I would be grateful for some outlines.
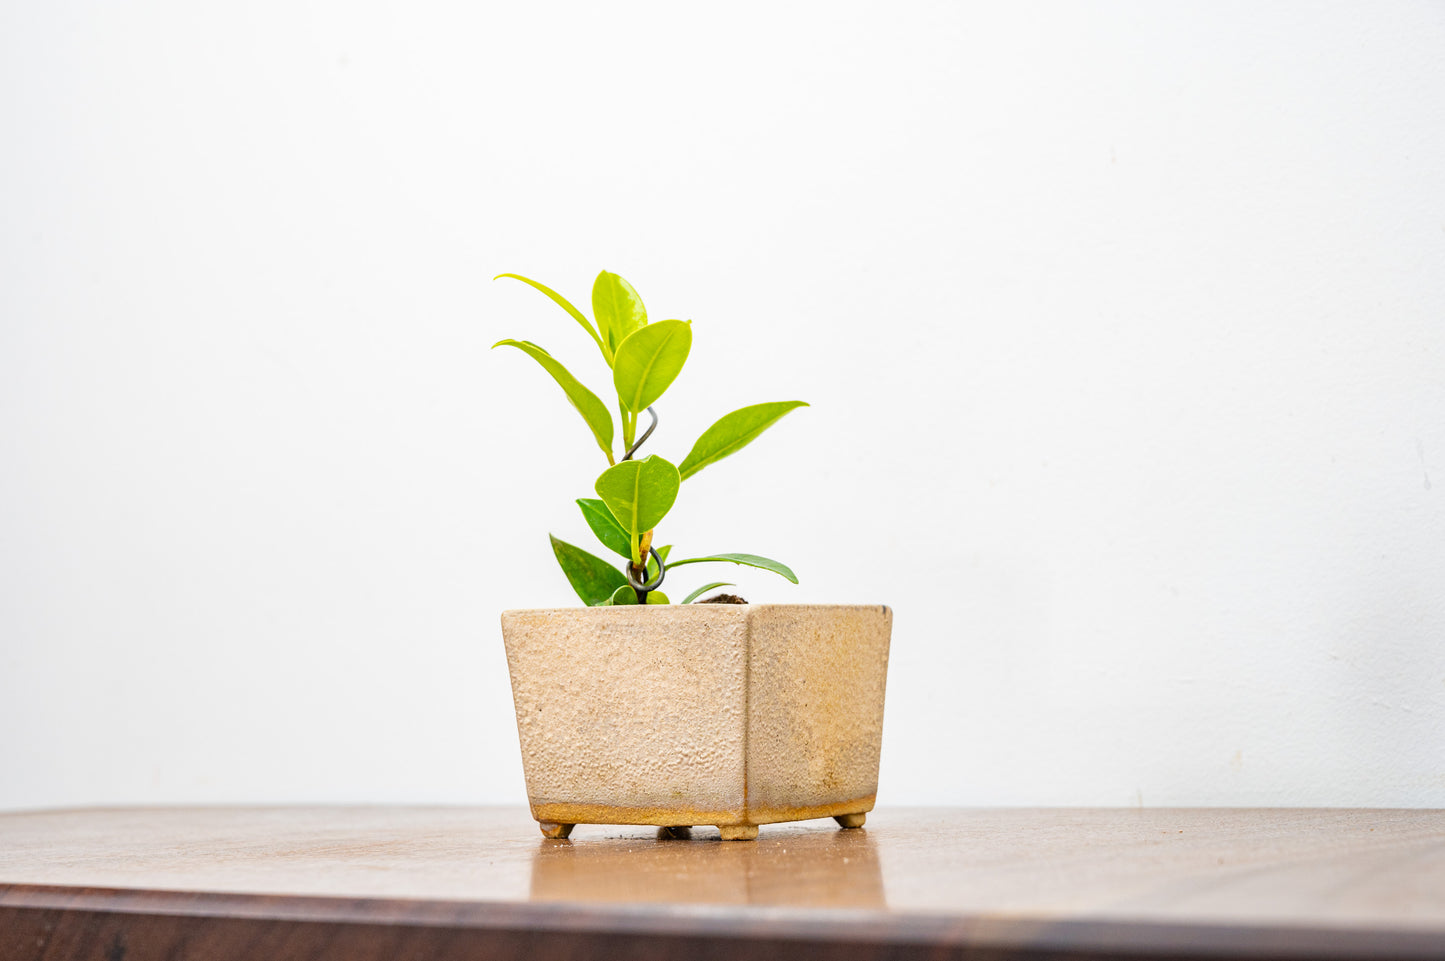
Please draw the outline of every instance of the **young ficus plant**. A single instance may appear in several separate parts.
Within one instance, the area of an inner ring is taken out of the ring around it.
[[[533,358],[557,383],[586,423],[609,465],[594,482],[595,497],[576,500],[586,522],[603,546],[625,559],[621,567],[552,536],[553,551],[572,588],[588,606],[670,603],[659,589],[671,569],[697,563],[725,562],[772,571],[797,584],[797,577],[784,563],[743,552],[672,559],[670,546],[654,546],[656,528],[673,507],[683,481],[748,444],[788,412],[808,404],[798,400],[754,404],[726,414],[703,432],[678,466],[654,454],[637,459],[637,452],[659,423],[653,406],[678,376],[689,356],[692,340],[691,322],[672,319],[649,323],[643,302],[633,287],[617,274],[601,271],[591,290],[594,322],[551,288],[518,274],[498,274],[530,285],[562,307],[590,336],[611,372],[621,429],[621,458],[614,456],[615,425],[608,406],[544,349],[528,341],[505,339],[492,346],[514,346]],[[716,581],[691,592],[682,603],[690,603],[709,590],[731,584]],[[645,412],[651,422],[640,438],[636,435],[639,418]]]

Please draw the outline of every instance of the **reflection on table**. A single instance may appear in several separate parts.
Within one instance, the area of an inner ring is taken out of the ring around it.
[[[679,838],[668,837],[666,828],[640,837],[635,827],[627,835],[539,841],[531,860],[530,896],[533,901],[698,903],[759,906],[887,908],[876,844],[866,830],[840,830],[831,820],[808,825],[764,826],[757,841],[721,841],[715,828],[696,828]]]

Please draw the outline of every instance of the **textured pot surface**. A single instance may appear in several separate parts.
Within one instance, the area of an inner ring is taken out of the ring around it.
[[[564,832],[574,823],[618,823],[674,826],[708,824],[739,830],[764,823],[809,818],[860,815],[872,809],[876,789],[892,612],[881,606],[764,605],[709,604],[605,607],[506,611],[502,621],[532,815]]]

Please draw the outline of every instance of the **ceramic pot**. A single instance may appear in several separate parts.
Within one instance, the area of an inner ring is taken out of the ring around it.
[[[566,837],[576,823],[717,826],[725,839],[755,839],[760,824],[834,816],[844,827],[860,827],[875,801],[892,611],[884,606],[690,604],[506,611],[501,617],[531,811],[548,837]]]

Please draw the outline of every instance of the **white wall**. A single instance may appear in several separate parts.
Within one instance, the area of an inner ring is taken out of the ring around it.
[[[486,348],[507,335],[543,342],[600,389],[599,360],[572,322],[533,291],[489,276],[520,270],[582,300],[602,266],[631,278],[656,316],[694,319],[695,357],[662,407],[654,451],[678,459],[715,415],[750,402],[798,397],[813,402],[743,454],[690,480],[667,534],[689,550],[755,550],[793,563],[802,586],[748,574],[742,588],[753,601],[889,602],[896,612],[881,804],[1445,805],[1445,7],[1429,2],[1257,4],[663,3],[149,3],[8,3],[0,16],[0,807],[213,801],[519,802],[524,794],[496,615],[503,607],[571,604],[545,533],[586,541],[573,504],[601,466],[582,423],[525,357]]]

